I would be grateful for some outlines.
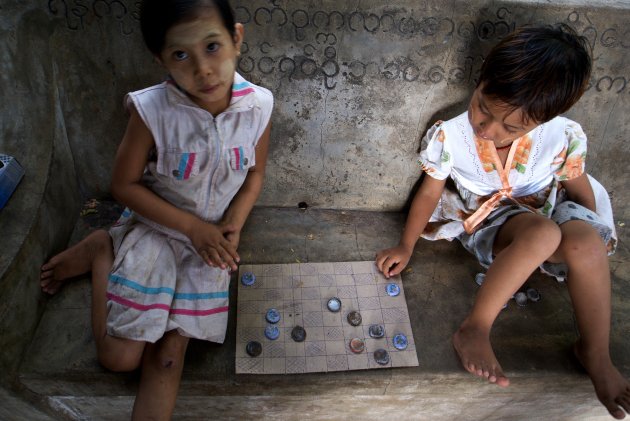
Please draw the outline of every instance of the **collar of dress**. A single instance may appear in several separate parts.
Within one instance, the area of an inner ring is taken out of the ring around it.
[[[253,84],[244,79],[239,73],[235,72],[234,81],[232,87],[232,93],[230,103],[228,107],[223,113],[228,112],[238,112],[250,109],[258,105]],[[177,85],[170,75],[164,80],[167,87],[167,95],[168,99],[172,104],[190,106],[200,108],[187,95],[183,89]]]

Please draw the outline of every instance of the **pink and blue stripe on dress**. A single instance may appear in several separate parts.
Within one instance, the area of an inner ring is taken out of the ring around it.
[[[127,288],[131,289],[147,296],[154,296],[162,294],[169,295],[175,300],[188,300],[192,301],[199,300],[226,299],[229,295],[229,291],[223,291],[199,293],[187,293],[175,292],[174,288],[166,287],[147,287],[128,279],[114,274],[109,274],[109,283],[121,285]],[[161,310],[169,312],[171,314],[178,314],[190,316],[206,316],[229,311],[227,306],[212,307],[196,310],[181,308],[175,308],[163,303],[158,302],[150,303],[142,303],[108,292],[107,298],[125,307],[132,308],[139,311]]]
[[[183,153],[180,159],[178,170],[176,178],[179,180],[184,180],[189,179],[195,162],[196,157],[196,153]]]
[[[232,148],[233,153],[232,158],[233,159],[232,168],[235,170],[241,170],[243,169],[245,164],[244,161],[244,151],[243,147],[234,147],[236,148]]]
[[[252,86],[249,82],[245,81],[246,82],[237,83],[233,84],[232,91],[232,97],[238,97],[246,95],[250,93],[254,92],[254,88]]]

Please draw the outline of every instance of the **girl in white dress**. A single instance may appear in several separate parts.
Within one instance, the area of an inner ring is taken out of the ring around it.
[[[581,335],[574,348],[575,354],[589,374],[599,399],[614,418],[623,418],[630,409],[630,385],[613,364],[609,354],[611,291],[607,254],[615,249],[616,241],[609,198],[601,185],[585,173],[586,137],[578,123],[557,115],[568,110],[582,95],[588,83],[591,67],[587,41],[567,26],[522,28],[505,37],[485,58],[477,87],[473,93],[467,112],[446,122],[439,122],[428,132],[425,146],[418,161],[425,174],[420,188],[413,200],[403,234],[398,246],[377,252],[376,264],[387,277],[398,274],[406,267],[419,236],[431,239],[457,239],[488,269],[472,309],[453,337],[454,346],[465,369],[500,386],[508,386],[509,382],[494,354],[490,340],[491,328],[502,307],[538,267],[560,279],[566,279]]]
[[[66,279],[88,271],[92,272],[93,296],[92,321],[99,362],[112,371],[128,371],[142,367],[140,385],[133,412],[133,419],[169,419],[173,411],[189,337],[222,343],[225,337],[228,309],[229,271],[237,269],[240,232],[262,188],[268,148],[273,97],[269,91],[246,81],[235,70],[243,38],[243,26],[236,22],[227,0],[144,0],[141,5],[141,28],[147,47],[170,74],[166,82],[127,95],[126,104],[131,118],[115,159],[111,189],[113,196],[129,208],[109,232],[97,231],[78,244],[53,258],[42,267],[41,286],[46,293],[55,293]]]

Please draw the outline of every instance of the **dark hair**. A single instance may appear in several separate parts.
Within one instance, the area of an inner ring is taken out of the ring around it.
[[[543,123],[568,110],[583,94],[587,86],[591,71],[591,59],[586,38],[578,35],[572,28],[564,24],[554,26],[532,27],[528,26],[520,28],[506,36],[489,53],[482,66],[478,86],[483,85],[481,90],[482,94],[504,103],[516,109],[522,109],[525,117],[539,123]]]
[[[217,9],[222,19],[224,25],[233,39],[235,35],[235,21],[234,14],[228,0],[142,0],[140,8],[140,21],[142,33],[145,43],[150,51],[155,55],[159,55],[163,51],[166,34],[171,27],[179,23],[194,19],[199,8],[206,6],[213,7]]]

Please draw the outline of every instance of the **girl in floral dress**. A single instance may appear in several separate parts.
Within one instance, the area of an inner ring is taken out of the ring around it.
[[[466,370],[501,386],[508,386],[509,382],[494,354],[490,340],[491,327],[502,308],[537,267],[559,279],[566,279],[581,336],[574,347],[575,354],[589,374],[599,399],[614,418],[622,419],[630,409],[630,385],[613,364],[609,354],[611,291],[607,254],[614,251],[616,240],[609,198],[604,188],[584,171],[587,141],[579,124],[558,115],[569,109],[582,95],[590,77],[591,63],[585,39],[564,25],[556,27],[524,27],[505,37],[486,57],[479,80],[466,112],[448,121],[436,123],[427,133],[426,142],[418,161],[426,175],[413,201],[401,240],[397,246],[377,252],[376,264],[387,277],[399,274],[408,263],[418,238],[437,239],[458,239],[488,271],[470,313],[453,336],[454,346]]]

